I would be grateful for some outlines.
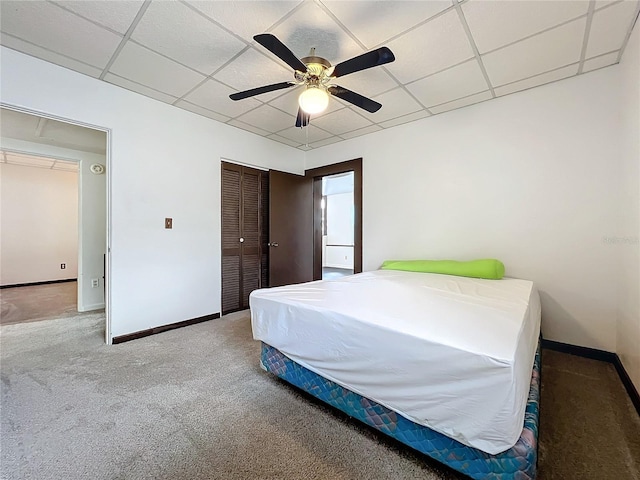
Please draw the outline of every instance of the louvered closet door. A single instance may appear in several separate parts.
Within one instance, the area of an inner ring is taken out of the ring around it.
[[[260,288],[260,213],[259,204],[260,176],[261,172],[249,171],[245,169],[242,176],[242,198],[241,202],[242,208],[241,256],[242,274],[241,308],[249,308],[249,294],[254,290]]]
[[[241,245],[239,241],[241,237],[240,223],[241,179],[241,167],[223,163],[222,174],[222,197],[221,201],[222,207],[222,314],[242,308],[241,307]]]
[[[222,162],[222,314],[249,307],[249,295],[254,289],[265,287],[268,276],[268,226],[265,231],[264,215],[268,213],[268,176],[266,172]]]

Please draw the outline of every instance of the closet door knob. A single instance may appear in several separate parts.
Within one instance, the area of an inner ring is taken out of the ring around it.
[[[244,238],[242,236],[239,240],[240,243],[243,243],[244,242]]]

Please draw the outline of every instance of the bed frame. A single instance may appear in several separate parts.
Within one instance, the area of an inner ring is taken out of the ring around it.
[[[461,443],[429,428],[415,423],[387,408],[322,377],[291,360],[275,348],[262,342],[261,357],[262,368],[354,418],[462,473],[474,479],[515,480],[532,480],[536,477],[540,376],[540,343],[536,352],[522,433],[516,444],[508,450],[496,455],[491,455]]]

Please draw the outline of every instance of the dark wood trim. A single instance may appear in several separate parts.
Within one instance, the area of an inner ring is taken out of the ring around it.
[[[221,314],[217,313],[207,315],[187,320],[174,323],[153,328],[119,336],[113,337],[112,342],[113,344],[117,344],[141,338],[148,336],[183,327],[219,318]]]
[[[619,356],[615,353],[615,359],[613,363],[623,384],[635,407],[640,416],[640,394],[629,376]]]
[[[546,339],[542,339],[542,347],[547,349],[561,352],[592,359],[614,363],[617,354],[602,350],[559,342]]]
[[[321,178],[324,176],[350,172],[354,171],[354,273],[358,273],[362,272],[362,222],[363,212],[362,189],[362,158],[357,158],[352,160],[307,170],[305,172],[305,176],[313,177],[314,181],[314,266],[314,279],[318,280],[322,278],[322,246],[320,200],[322,198],[321,185]]]
[[[573,345],[555,341],[544,339],[542,341],[542,347],[547,349],[592,359],[612,363],[616,370],[631,400],[640,416],[640,394],[631,380],[618,355],[615,353],[587,347]]]
[[[26,283],[19,284],[5,285],[0,286],[0,289],[20,287],[34,286],[41,285],[60,283],[64,283],[77,281],[77,278],[70,279],[54,280],[49,281],[45,281]]]

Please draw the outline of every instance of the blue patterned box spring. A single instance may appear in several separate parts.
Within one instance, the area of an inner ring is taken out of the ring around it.
[[[540,348],[539,344],[536,353],[522,433],[516,444],[508,450],[496,455],[491,455],[477,449],[470,447],[426,427],[415,423],[389,409],[322,377],[291,360],[278,350],[262,342],[261,363],[264,369],[330,405],[401,442],[475,479],[518,480],[534,479],[536,474],[539,404],[540,372]]]

